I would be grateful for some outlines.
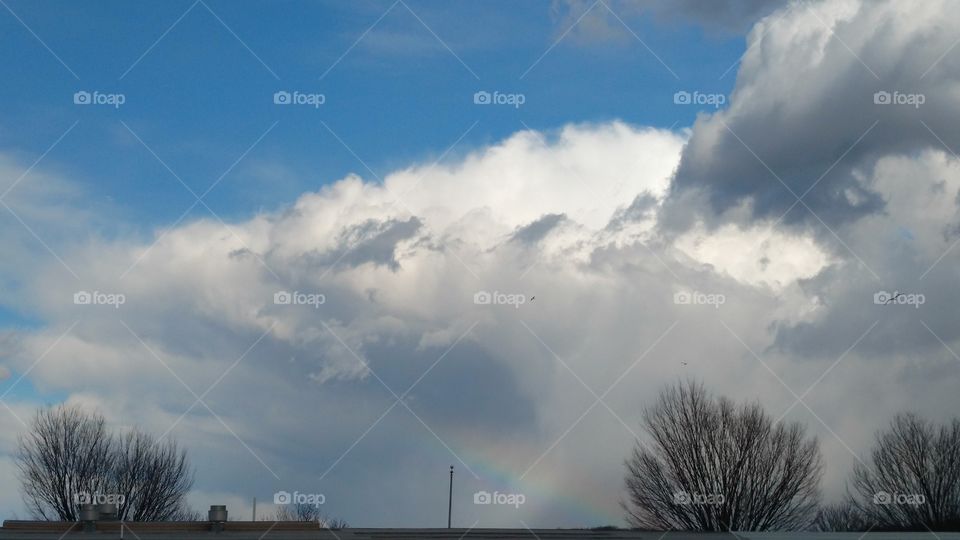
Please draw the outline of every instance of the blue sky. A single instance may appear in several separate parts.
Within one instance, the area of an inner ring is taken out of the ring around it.
[[[743,37],[714,32],[709,36],[687,23],[658,24],[648,16],[623,19],[669,69],[622,27],[612,36],[583,37],[571,32],[554,45],[568,27],[548,2],[496,2],[447,4],[436,2],[281,2],[262,4],[227,2],[168,2],[150,5],[107,2],[36,3],[11,1],[1,18],[3,63],[10,72],[0,93],[0,144],[28,160],[41,154],[73,124],[78,123],[43,160],[78,179],[94,205],[143,230],[174,221],[195,199],[131,134],[127,126],[194,191],[201,194],[262,136],[261,140],[204,200],[226,220],[288,203],[300,193],[355,172],[368,179],[414,162],[436,159],[460,138],[450,157],[493,142],[525,127],[547,131],[571,122],[600,122],[618,118],[632,123],[665,127],[690,126],[698,108],[673,105],[672,93],[686,87],[728,93],[736,76],[731,66],[743,51]],[[318,109],[274,106],[271,95],[282,89],[324,94],[326,102]],[[75,106],[71,98],[77,90],[123,93],[126,99],[120,108]],[[477,90],[525,94],[522,107],[476,107],[471,99]]]

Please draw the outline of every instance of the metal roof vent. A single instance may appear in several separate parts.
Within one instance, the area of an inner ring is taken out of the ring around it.
[[[96,505],[92,504],[82,504],[79,513],[79,519],[83,524],[83,532],[95,532],[96,528],[96,522],[99,517],[99,511]]]
[[[223,531],[224,525],[228,517],[228,513],[225,505],[211,505],[208,514],[208,519],[211,523],[211,530],[215,532],[219,532]]]
[[[117,505],[110,503],[102,503],[95,506],[98,513],[98,521],[116,521],[118,518],[118,514]]]

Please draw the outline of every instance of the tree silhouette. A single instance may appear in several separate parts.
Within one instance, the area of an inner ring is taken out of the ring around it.
[[[849,499],[837,504],[824,506],[818,512],[813,529],[820,532],[845,532],[864,531],[871,530],[873,526],[864,515]]]
[[[650,440],[649,446],[638,441],[627,463],[626,486],[629,500],[623,504],[629,524],[636,527],[663,530],[675,529],[705,531],[802,529],[811,525],[817,508],[822,461],[817,438],[807,438],[802,425],[775,423],[756,403],[737,406],[730,399],[713,397],[699,384],[689,381],[663,389],[655,405],[644,411],[643,423]]]
[[[851,502],[877,530],[955,530],[960,524],[960,419],[954,419],[947,424],[938,426],[911,413],[897,415],[886,430],[878,433],[868,463],[855,463],[851,483]]]
[[[78,406],[62,406],[38,410],[27,433],[19,438],[16,459],[23,495],[28,510],[35,519],[74,521],[78,519],[80,505],[85,501],[84,497],[109,496],[118,503],[118,518],[128,521],[156,521],[173,519],[190,514],[183,499],[192,485],[192,472],[185,452],[172,440],[161,443],[142,431],[136,430],[117,436],[108,431],[104,417],[97,413],[88,413]]]
[[[326,517],[321,511],[318,506],[307,504],[289,504],[287,505],[281,505],[276,508],[273,518],[276,521],[287,521],[316,522],[320,528],[340,529],[349,527],[346,521],[339,519]]]

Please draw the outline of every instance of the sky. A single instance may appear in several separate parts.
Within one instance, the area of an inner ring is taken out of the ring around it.
[[[623,525],[623,462],[642,433],[641,414],[664,385],[694,377],[718,395],[761,403],[777,422],[799,422],[819,438],[827,466],[822,484],[825,501],[840,498],[851,466],[867,456],[874,433],[905,409],[942,422],[958,409],[960,330],[954,325],[960,248],[960,31],[947,0],[683,0],[236,2],[209,0],[155,3],[1,0],[0,5],[0,248],[0,517],[25,517],[14,461],[17,440],[36,408],[65,402],[98,410],[119,430],[137,426],[181,442],[197,470],[190,505],[227,504],[233,518],[249,517],[254,496],[268,510],[276,492],[323,494],[323,511],[357,526],[444,526],[449,466],[455,466],[454,524],[464,527],[557,527]],[[522,495],[523,504],[474,504],[479,492]]]

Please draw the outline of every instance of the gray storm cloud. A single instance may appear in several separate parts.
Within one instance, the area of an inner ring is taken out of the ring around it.
[[[939,24],[950,3],[866,2],[847,0],[836,2],[797,2],[763,19],[751,31],[728,109],[698,118],[678,169],[671,197],[679,207],[676,218],[685,226],[691,209],[706,220],[746,204],[750,208],[744,219],[782,219],[784,223],[835,226],[883,210],[884,197],[866,181],[880,157],[895,155],[913,155],[925,149],[951,152],[960,145],[956,86],[960,83],[960,56],[948,53],[960,34],[955,26]],[[683,208],[685,200],[690,200],[693,208]]]

